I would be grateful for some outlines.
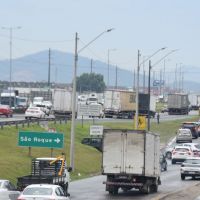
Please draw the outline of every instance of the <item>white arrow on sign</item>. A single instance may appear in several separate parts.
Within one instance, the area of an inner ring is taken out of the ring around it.
[[[58,138],[54,140],[56,143],[60,143],[61,140]]]

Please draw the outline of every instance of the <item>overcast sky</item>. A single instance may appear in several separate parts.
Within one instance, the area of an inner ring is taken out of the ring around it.
[[[73,53],[74,51],[74,45],[75,33],[78,32],[79,38],[78,49],[82,47],[106,29],[111,28],[116,28],[111,32],[103,35],[90,46],[80,53],[79,55],[107,62],[107,55],[108,49],[117,49],[114,51],[110,51],[110,59],[112,64],[117,65],[122,68],[131,69],[135,68],[137,63],[137,50],[140,49],[142,57],[150,55],[162,47],[168,47],[165,51],[158,53],[152,60],[152,64],[174,49],[179,49],[179,51],[175,52],[169,56],[166,65],[169,68],[175,68],[177,63],[183,63],[183,65],[200,66],[200,11],[200,1],[198,0],[103,0],[7,0],[1,1],[0,12],[0,23],[1,27],[12,27],[21,26],[20,30],[13,30],[13,57],[19,57],[30,54],[50,48]],[[0,29],[0,60],[9,58],[9,31],[4,29]],[[156,68],[162,67],[162,62]]]

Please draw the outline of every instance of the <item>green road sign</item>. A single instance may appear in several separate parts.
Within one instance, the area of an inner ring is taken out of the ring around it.
[[[20,131],[18,135],[18,144],[19,146],[32,147],[38,147],[55,148],[63,148],[64,137],[62,133],[58,133],[40,132],[34,132],[24,131]]]

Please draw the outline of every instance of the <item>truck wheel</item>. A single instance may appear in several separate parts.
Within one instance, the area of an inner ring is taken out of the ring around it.
[[[185,180],[185,175],[183,174],[181,174],[181,180]]]
[[[145,194],[149,194],[151,190],[150,185],[149,184],[145,184],[140,190],[141,192]]]
[[[110,187],[110,190],[108,191],[109,193],[109,194],[113,195],[117,195],[118,194],[118,190],[119,188],[115,186]]]
[[[171,159],[171,152],[167,152],[166,155],[167,158],[170,159]]]
[[[151,191],[156,193],[158,190],[158,185],[152,185],[151,187]]]
[[[176,161],[174,160],[172,160],[172,164],[176,164]]]

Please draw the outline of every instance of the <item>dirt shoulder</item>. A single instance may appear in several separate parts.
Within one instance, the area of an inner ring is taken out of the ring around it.
[[[190,187],[186,188],[183,190],[172,193],[159,198],[159,200],[193,200],[197,197],[200,196],[200,183],[198,183]]]

